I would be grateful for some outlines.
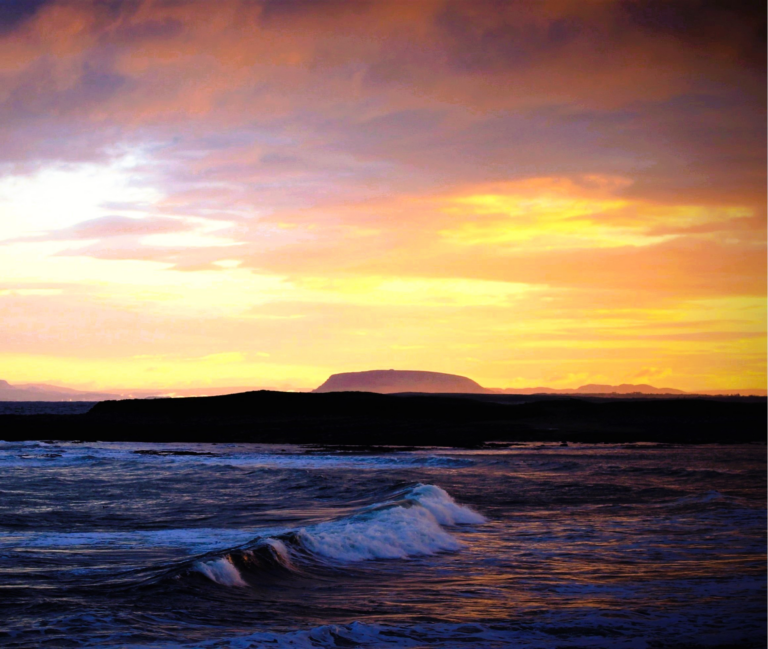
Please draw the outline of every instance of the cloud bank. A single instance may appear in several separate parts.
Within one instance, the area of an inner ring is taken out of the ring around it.
[[[766,200],[765,4],[761,3],[614,1],[597,3],[422,0],[414,3],[264,1],[178,2],[162,1],[86,2],[6,2],[0,14],[0,211],[0,361],[6,380],[60,380],[93,387],[164,386],[186,382],[270,382],[311,388],[332,372],[386,367],[415,368],[467,374],[486,385],[625,383],[650,366],[669,384],[684,389],[761,387],[765,385]],[[218,355],[231,361],[213,365],[182,360]]]

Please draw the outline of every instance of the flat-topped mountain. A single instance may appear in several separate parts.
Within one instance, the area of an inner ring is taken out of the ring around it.
[[[383,393],[398,393],[409,392],[432,393],[492,393],[469,378],[457,375],[425,371],[385,370],[374,370],[369,371],[341,373],[333,375],[313,392],[319,393],[328,392],[342,392],[353,391]]]

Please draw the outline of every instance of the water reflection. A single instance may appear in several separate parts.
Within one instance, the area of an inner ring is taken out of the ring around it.
[[[427,450],[377,455],[304,453],[301,448],[228,445],[68,444],[0,444],[0,583],[7,631],[0,641],[18,647],[38,646],[41,637],[96,646],[147,645],[250,646],[339,646],[350,642],[362,645],[521,646],[615,646],[673,642],[682,637],[694,643],[765,643],[765,447],[521,446],[484,451]]]

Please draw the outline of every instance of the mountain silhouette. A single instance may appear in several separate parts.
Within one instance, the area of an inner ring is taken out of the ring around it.
[[[634,393],[653,394],[686,394],[682,390],[670,388],[659,388],[646,384],[621,384],[617,386],[597,384],[588,384],[578,388],[573,392],[584,394],[630,394]]]
[[[530,388],[509,388],[497,390],[499,393],[524,395],[545,394],[576,395],[634,395],[638,394],[649,395],[682,395],[691,394],[682,390],[664,387],[658,388],[648,384],[622,384],[618,385],[598,384],[588,384],[575,388],[551,388],[542,386]]]
[[[357,391],[362,392],[391,393],[416,392],[427,393],[490,393],[494,391],[484,388],[469,378],[457,375],[425,371],[390,370],[377,370],[334,374],[320,386],[313,391],[317,393]]]
[[[76,390],[69,388],[45,384],[31,384],[13,385],[4,380],[0,380],[0,401],[15,401],[19,402],[40,401],[100,401],[108,399],[113,399],[119,396],[114,393]]]
[[[463,376],[436,372],[396,370],[389,369],[334,374],[313,391],[319,393],[353,391],[384,393],[400,393],[411,392],[428,393],[501,394],[611,394],[684,395],[684,391],[671,388],[659,388],[646,384],[627,384],[615,385],[591,384],[569,389],[559,389],[544,387],[513,389],[496,389],[486,388],[469,378]]]

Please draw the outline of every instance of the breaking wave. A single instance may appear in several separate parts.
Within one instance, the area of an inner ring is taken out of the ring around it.
[[[480,524],[486,521],[485,517],[468,507],[457,503],[446,491],[434,485],[419,484],[396,494],[394,499],[366,507],[352,515],[343,518],[289,531],[273,537],[258,538],[247,547],[235,549],[221,555],[196,561],[191,570],[222,586],[241,587],[248,586],[243,574],[270,570],[285,570],[295,573],[301,572],[303,564],[351,563],[379,559],[404,559],[410,557],[459,550],[463,545],[447,528],[458,525]]]
[[[204,562],[197,562],[193,568],[214,582],[226,586],[243,587],[247,586],[240,573],[233,564],[231,556],[226,556],[215,560]]]

